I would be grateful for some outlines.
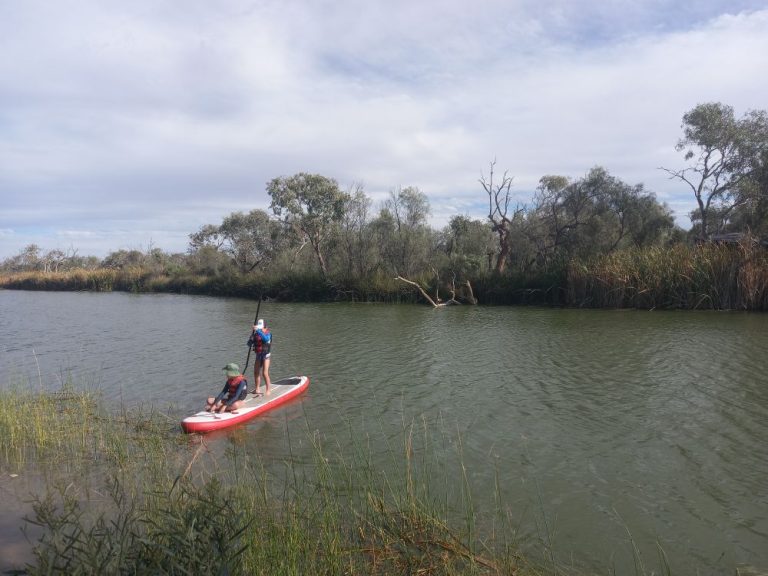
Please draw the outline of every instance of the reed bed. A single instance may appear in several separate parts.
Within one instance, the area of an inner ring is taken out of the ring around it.
[[[574,306],[605,308],[744,310],[759,311],[768,310],[768,252],[758,244],[746,241],[736,245],[705,245],[692,247],[677,245],[667,248],[633,249],[613,253],[586,263],[573,263],[568,267],[567,278],[568,304]]]
[[[46,477],[45,487],[33,500],[34,513],[28,520],[41,536],[33,544],[34,562],[17,569],[16,574],[381,574],[538,574],[537,569],[515,553],[511,537],[502,531],[480,532],[474,525],[475,512],[467,485],[454,495],[439,483],[451,475],[429,450],[430,437],[426,425],[404,425],[402,443],[390,446],[391,465],[384,470],[373,467],[367,442],[360,442],[351,454],[343,454],[333,440],[307,429],[298,440],[310,457],[265,463],[243,442],[234,441],[223,454],[209,447],[205,436],[186,436],[162,413],[144,409],[107,413],[95,395],[67,388],[58,393],[38,394],[16,390],[0,392],[0,433],[4,439],[0,467],[26,471],[48,467],[59,471]]]
[[[464,280],[470,282],[477,300],[483,304],[526,304],[600,308],[762,310],[768,309],[768,251],[757,242],[746,240],[739,244],[690,246],[679,244],[671,246],[621,250],[584,262],[575,260],[534,275],[478,273]],[[314,272],[297,270],[280,274],[242,275],[231,273],[214,276],[197,275],[181,271],[170,274],[144,267],[127,267],[121,270],[105,269],[86,270],[80,269],[56,273],[34,272],[0,275],[0,288],[35,290],[161,292],[254,298],[267,294],[283,301],[333,301],[411,303],[422,301],[416,290],[381,271],[364,278],[343,278],[326,279]],[[436,277],[432,273],[413,278],[431,294],[436,294]],[[441,285],[440,296],[447,297],[447,286]]]

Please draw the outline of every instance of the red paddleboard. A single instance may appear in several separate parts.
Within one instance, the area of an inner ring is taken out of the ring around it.
[[[262,395],[257,396],[249,393],[241,407],[234,412],[224,412],[215,414],[204,410],[182,420],[181,425],[184,432],[191,433],[195,432],[202,433],[222,429],[242,423],[258,415],[273,409],[302,394],[308,387],[310,382],[308,376],[295,376],[272,382],[269,395],[264,394],[265,387],[262,382]]]

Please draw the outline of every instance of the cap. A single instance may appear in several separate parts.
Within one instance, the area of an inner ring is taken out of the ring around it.
[[[260,330],[264,329],[265,325],[264,321],[263,319],[259,319],[256,325],[256,329],[259,330]]]
[[[239,365],[235,363],[228,363],[223,369],[228,377],[232,377],[239,376],[240,372]]]

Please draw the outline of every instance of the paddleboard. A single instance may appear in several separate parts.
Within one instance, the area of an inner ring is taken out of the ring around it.
[[[275,408],[300,395],[308,388],[310,382],[308,376],[295,376],[272,382],[269,395],[264,394],[265,387],[262,381],[262,395],[257,396],[249,393],[242,406],[234,412],[211,413],[204,410],[183,419],[181,425],[184,432],[191,433],[196,432],[200,433],[213,431],[239,424]]]

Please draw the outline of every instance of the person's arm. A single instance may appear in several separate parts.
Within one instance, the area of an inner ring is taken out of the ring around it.
[[[268,344],[271,342],[271,337],[272,337],[271,333],[266,333],[260,330],[257,330],[257,333],[261,339],[262,339],[263,343]]]
[[[222,390],[219,394],[215,399],[213,404],[214,406],[222,400],[227,393],[228,391],[228,384],[225,383],[225,384]]]
[[[227,407],[231,406],[234,402],[238,400],[242,394],[244,390],[247,390],[247,382],[244,378],[243,380],[241,380],[235,393],[230,399],[225,403]]]

